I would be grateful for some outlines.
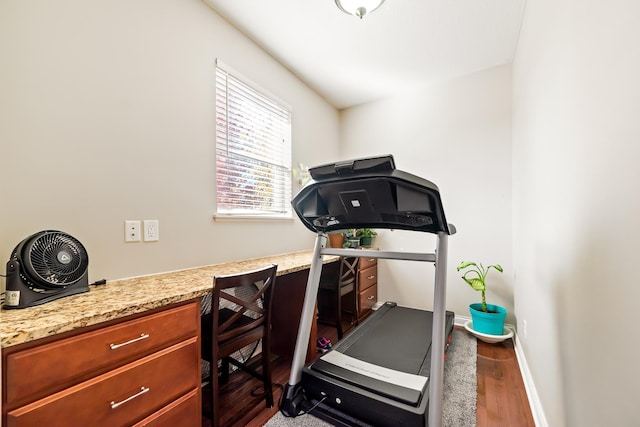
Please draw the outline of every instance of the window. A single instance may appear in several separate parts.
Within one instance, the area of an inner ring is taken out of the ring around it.
[[[258,88],[253,84],[240,76],[223,63],[217,60],[216,76],[216,214],[220,216],[286,218],[291,218],[291,112],[288,106]]]

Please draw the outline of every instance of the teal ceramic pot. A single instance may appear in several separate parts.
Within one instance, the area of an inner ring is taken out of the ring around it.
[[[472,319],[472,326],[475,331],[486,334],[493,335],[504,335],[504,324],[507,312],[507,310],[503,307],[491,304],[487,304],[488,313],[482,312],[482,303],[470,304],[469,308]]]

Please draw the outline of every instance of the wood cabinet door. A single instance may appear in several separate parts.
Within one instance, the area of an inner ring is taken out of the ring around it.
[[[377,286],[372,286],[367,289],[359,294],[358,315],[360,319],[366,316],[371,312],[373,307],[377,301]]]
[[[192,427],[198,425],[202,422],[202,412],[199,395],[200,391],[200,387],[197,388],[148,417],[133,426],[134,427],[162,427],[166,426],[177,427]]]
[[[375,258],[361,257],[359,263],[359,268],[362,270],[377,264],[377,258]]]
[[[376,284],[377,284],[377,265],[373,265],[365,269],[361,269],[358,274],[358,283],[359,291],[361,292]]]
[[[180,343],[49,396],[11,411],[7,415],[7,426],[58,426],[63,427],[72,425],[129,426],[157,411],[200,385],[200,372],[193,369],[200,359],[200,351],[198,337],[193,337]]]
[[[6,358],[5,376],[6,388],[5,401],[13,407],[35,400],[110,370],[113,366],[131,361],[156,350],[181,341],[187,337],[198,335],[199,315],[198,305],[194,303],[176,307],[140,318],[127,321],[121,323],[10,354]]]

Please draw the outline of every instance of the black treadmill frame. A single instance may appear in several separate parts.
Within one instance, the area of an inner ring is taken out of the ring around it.
[[[430,262],[435,263],[434,301],[431,349],[445,349],[446,307],[446,274],[448,243],[448,236],[455,233],[455,227],[446,222],[438,187],[429,181],[395,169],[395,164],[392,155],[369,159],[361,159],[316,167],[310,170],[313,180],[302,189],[292,202],[294,209],[306,227],[317,233],[311,263],[289,381],[285,388],[280,408],[285,415],[294,416],[309,408],[305,398],[301,382],[309,341],[324,255]],[[431,253],[352,249],[326,248],[328,231],[362,227],[390,229],[401,229],[431,233],[437,236],[435,252]],[[370,184],[389,182],[389,188],[381,189],[391,195],[387,199],[366,205],[367,211],[350,210],[343,199],[325,200],[330,197],[341,197],[330,192],[322,194],[322,189],[330,188],[334,193],[344,187],[350,193],[360,183],[370,188],[371,196],[365,190],[361,192],[367,198],[376,196]],[[440,427],[442,423],[444,357],[431,357],[428,426]],[[389,216],[378,215],[377,208],[389,210],[395,208],[398,212],[398,221],[388,221]],[[396,206],[389,206],[392,201]]]

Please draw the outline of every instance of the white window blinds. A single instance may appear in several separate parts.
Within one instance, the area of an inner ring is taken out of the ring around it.
[[[216,69],[216,184],[217,214],[230,216],[291,217],[291,113],[290,108],[267,94],[248,81],[240,78],[233,70],[218,61]]]

